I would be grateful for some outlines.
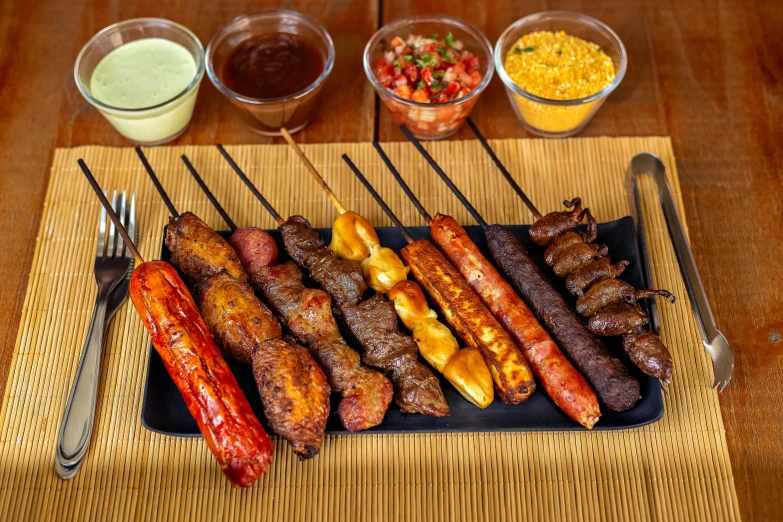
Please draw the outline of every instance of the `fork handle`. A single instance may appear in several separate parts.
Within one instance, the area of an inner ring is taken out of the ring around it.
[[[90,441],[94,420],[96,405],[101,355],[106,325],[107,302],[112,286],[105,284],[99,287],[88,334],[80,359],[74,382],[65,409],[58,437],[56,449],[56,471],[61,478],[68,479],[74,476],[80,467]]]

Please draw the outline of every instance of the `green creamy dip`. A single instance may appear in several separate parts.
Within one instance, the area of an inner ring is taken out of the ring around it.
[[[90,85],[92,96],[99,101],[112,107],[123,109],[137,109],[151,107],[168,101],[184,91],[197,75],[197,65],[191,53],[183,46],[175,42],[160,38],[147,38],[129,42],[117,48],[108,54],[99,62],[92,75]]]

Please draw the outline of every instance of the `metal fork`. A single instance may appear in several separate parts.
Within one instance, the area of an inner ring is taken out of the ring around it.
[[[115,293],[122,290],[127,297],[127,281],[132,265],[132,257],[117,233],[114,225],[108,218],[106,211],[102,209],[94,271],[98,289],[89,331],[80,359],[74,382],[65,409],[57,441],[55,467],[59,476],[64,479],[74,477],[81,465],[91,437],[95,414],[101,355],[105,335],[109,321],[126,298]],[[130,234],[135,235],[135,193],[132,197],[130,205],[126,205],[126,195],[123,191],[118,197],[115,190],[112,199],[112,208],[118,213],[123,226],[127,226]]]
[[[638,211],[638,202],[633,198],[636,193],[636,173],[649,174],[657,184],[659,198],[677,259],[690,300],[693,313],[705,349],[712,358],[714,369],[714,381],[712,387],[720,392],[727,386],[732,377],[734,369],[733,352],[725,336],[718,330],[708,302],[707,296],[696,265],[666,174],[665,167],[659,158],[649,153],[640,153],[633,158],[627,172],[626,181],[629,196],[632,206],[636,206]]]

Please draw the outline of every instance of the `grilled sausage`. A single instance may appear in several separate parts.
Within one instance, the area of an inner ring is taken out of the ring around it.
[[[247,274],[251,274],[260,268],[274,265],[279,253],[276,242],[272,236],[267,232],[261,229],[254,227],[247,227],[236,230],[229,239],[229,243],[235,251],[241,263]]]
[[[444,316],[461,338],[470,346],[480,349],[492,374],[495,385],[502,400],[510,405],[525,401],[535,389],[535,384],[531,377],[529,368],[522,355],[511,339],[456,270],[446,259],[435,246],[425,240],[418,240],[406,246],[401,250],[401,254],[417,280],[427,291],[430,296],[440,307]]]
[[[195,215],[189,212],[185,212],[179,216],[170,218],[165,237],[165,243],[171,252],[171,263],[179,268],[188,280],[195,282],[201,281],[221,270],[225,270],[232,276],[244,284],[248,281],[247,276],[235,251],[225,240],[210,227]]]
[[[271,465],[273,452],[271,441],[258,420],[211,336],[189,291],[172,266],[162,261],[151,261],[139,265],[132,274],[130,285],[131,299],[151,336],[153,345],[160,356],[169,374],[182,395],[188,409],[196,421],[205,441],[230,482],[237,487],[250,487]]]
[[[539,381],[555,403],[570,417],[589,429],[599,420],[600,412],[597,397],[584,378],[566,358],[523,301],[470,239],[464,229],[451,217],[437,214],[430,225],[433,240],[459,270],[462,275],[497,319],[511,335],[521,349]]]
[[[221,271],[202,282],[198,287],[198,301],[199,309],[216,342],[226,357],[247,364],[252,364],[252,354],[260,342],[269,339],[279,339],[282,335],[280,324],[269,309],[255,296],[249,286],[240,282],[225,271]]]
[[[584,324],[533,262],[520,242],[510,231],[499,225],[490,225],[486,231],[488,248],[495,263],[529,305],[538,318],[545,323],[558,343],[593,387],[601,401],[609,408],[615,411],[624,411],[632,408],[639,398],[640,385],[620,361],[610,356],[600,341],[587,330]]]

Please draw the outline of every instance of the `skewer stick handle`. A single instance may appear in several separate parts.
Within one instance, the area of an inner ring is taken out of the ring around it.
[[[477,138],[505,178],[514,190],[537,220],[541,219],[542,215],[514,179],[491,148],[486,139],[472,120],[468,116],[467,123]]]
[[[255,186],[224,148],[221,144],[217,144],[216,147],[235,172],[264,207],[271,215],[280,226],[286,222],[282,217],[266,199]]]
[[[302,161],[308,170],[322,189],[323,189],[329,199],[341,215],[345,213],[346,210],[337,197],[303,152],[298,145],[293,139],[287,130],[283,126],[280,131],[282,135],[292,149]]]
[[[416,209],[428,224],[433,220],[422,204],[401,176],[392,162],[380,145],[378,141],[373,141],[373,145],[379,155],[391,173],[406,195],[411,201]]]
[[[361,172],[346,154],[342,154],[342,158],[367,190],[398,229],[409,244],[415,241],[409,232],[378,193],[375,190]]]
[[[119,218],[114,211],[110,203],[105,196],[102,189],[97,182],[83,159],[79,158],[77,162],[92,188],[124,241],[126,246],[130,251],[133,256],[137,266],[145,262],[139,253],[132,239],[122,224]]]
[[[162,186],[154,171],[148,161],[140,146],[136,146],[135,150],[156,189],[166,205],[171,215],[176,218],[179,214],[165,190]]]
[[[188,158],[185,154],[181,154],[181,159],[208,199],[232,231],[236,231],[237,227],[236,225],[208,187]]]

